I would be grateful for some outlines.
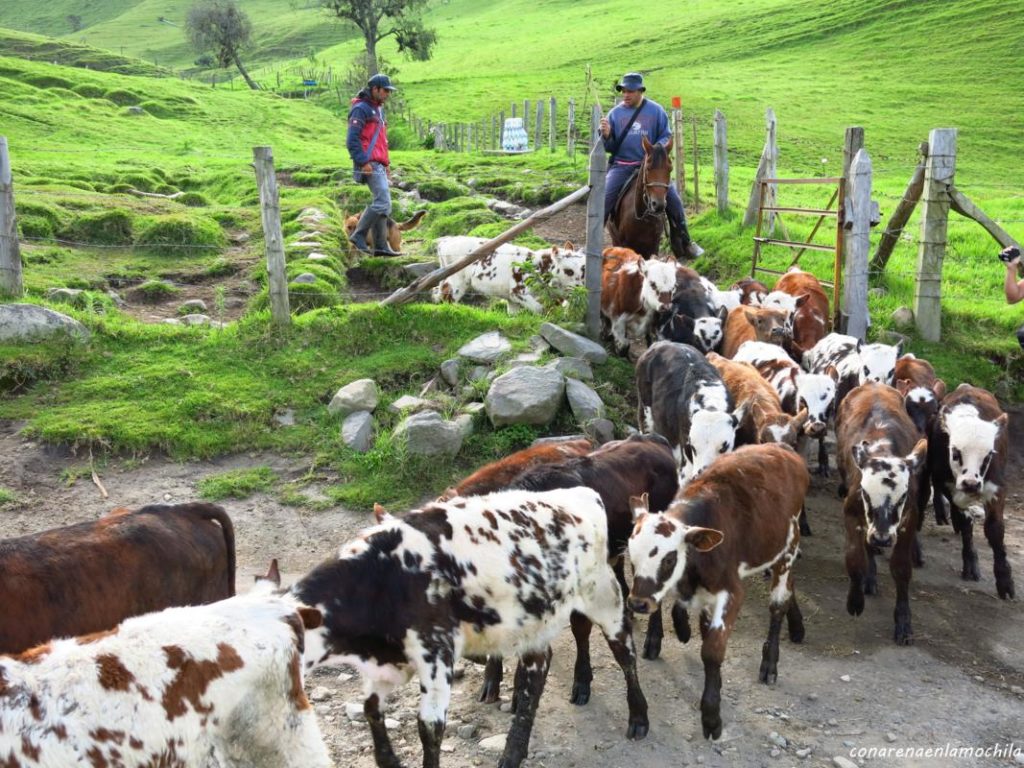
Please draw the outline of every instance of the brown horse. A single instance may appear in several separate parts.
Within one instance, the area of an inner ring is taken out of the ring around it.
[[[643,136],[642,142],[645,155],[639,171],[627,184],[622,193],[618,204],[606,221],[613,246],[630,248],[646,258],[657,254],[665,226],[666,199],[669,187],[672,166],[671,157],[672,138],[664,145],[651,143]]]

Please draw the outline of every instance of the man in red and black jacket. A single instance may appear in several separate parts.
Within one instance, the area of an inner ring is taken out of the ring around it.
[[[389,184],[390,168],[386,123],[382,108],[395,88],[386,74],[375,74],[369,80],[366,87],[351,100],[346,146],[354,165],[354,179],[368,185],[373,195],[372,202],[363,212],[356,228],[348,240],[360,252],[389,256],[401,255],[391,249],[388,243],[388,220],[392,207]],[[366,239],[369,232],[373,232],[374,248],[370,248]]]

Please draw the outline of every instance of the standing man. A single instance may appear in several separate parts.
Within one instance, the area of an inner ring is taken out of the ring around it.
[[[362,214],[356,228],[350,237],[350,243],[359,251],[368,254],[391,256],[401,255],[391,249],[388,242],[388,220],[392,207],[389,184],[390,168],[386,123],[382,108],[395,88],[386,74],[375,74],[369,80],[366,87],[351,100],[346,146],[354,165],[354,180],[368,184],[373,196],[372,201]],[[374,248],[368,247],[367,236],[371,232],[373,236]]]
[[[667,144],[671,137],[667,113],[661,105],[645,97],[645,87],[640,73],[626,73],[615,87],[622,95],[623,101],[611,109],[608,115],[600,120],[600,129],[606,150],[611,154],[606,180],[605,197],[605,220],[607,220],[625,184],[644,158],[642,138],[646,137],[650,143]],[[666,213],[669,223],[671,248],[677,259],[695,258],[703,253],[703,249],[690,239],[683,204],[674,185],[668,187],[666,202]]]
[[[1004,291],[1007,303],[1012,305],[1024,299],[1024,280],[1019,279],[1019,272],[1021,261],[1021,251],[1019,247],[1012,245],[1003,249],[999,255],[1000,260],[1004,262],[1006,269],[1004,281]],[[1024,325],[1017,329],[1016,334],[1020,346],[1024,349]]]

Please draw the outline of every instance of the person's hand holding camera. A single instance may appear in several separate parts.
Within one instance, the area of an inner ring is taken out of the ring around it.
[[[999,259],[1005,263],[1008,269],[1016,269],[1020,263],[1021,252],[1019,247],[1014,244],[1003,249],[999,254]]]

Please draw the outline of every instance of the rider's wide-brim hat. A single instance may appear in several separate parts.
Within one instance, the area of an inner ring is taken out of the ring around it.
[[[616,91],[630,90],[631,91],[646,91],[643,81],[643,76],[638,73],[626,73],[615,87]]]

